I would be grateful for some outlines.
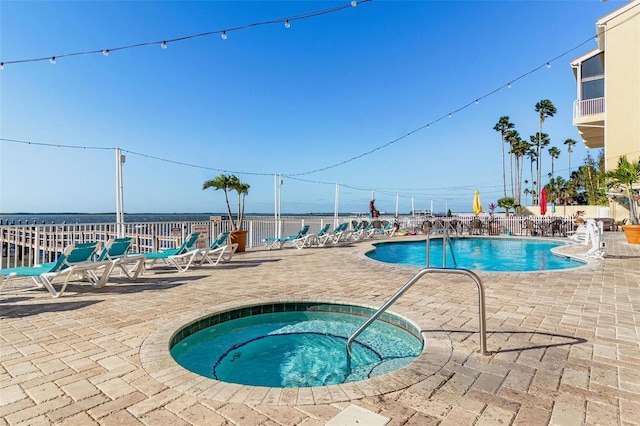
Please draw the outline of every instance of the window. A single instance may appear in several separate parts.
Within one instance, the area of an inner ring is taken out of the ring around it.
[[[580,66],[581,74],[581,100],[585,100],[604,97],[604,54],[601,52],[596,55],[582,62]]]

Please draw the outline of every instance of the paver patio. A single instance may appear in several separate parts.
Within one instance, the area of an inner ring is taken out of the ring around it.
[[[238,306],[252,302],[283,300],[347,301],[368,306],[380,306],[418,270],[374,262],[363,256],[371,242],[317,249],[253,250],[236,255],[229,264],[190,270],[181,274],[169,269],[154,269],[134,283],[117,278],[101,290],[73,283],[62,297],[53,300],[44,289],[25,290],[29,282],[10,287],[0,296],[0,424],[136,425],[322,425],[352,403],[391,419],[389,425],[525,425],[640,424],[640,246],[627,245],[622,233],[606,232],[607,258],[592,260],[588,266],[565,271],[532,273],[479,273],[486,290],[488,356],[479,355],[477,290],[466,276],[428,275],[408,291],[391,309],[424,328],[429,358],[408,367],[399,374],[341,386],[293,389],[252,388],[197,378],[172,364],[167,352],[156,348],[177,323],[224,306]],[[570,246],[564,252],[585,253],[587,246]]]

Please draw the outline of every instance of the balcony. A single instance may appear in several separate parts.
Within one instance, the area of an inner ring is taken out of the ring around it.
[[[590,99],[581,101],[577,99],[574,103],[574,122],[590,116],[598,115],[604,114],[605,108],[605,100],[604,96],[599,98]]]
[[[605,107],[605,98],[601,97],[585,100],[578,100],[574,102],[573,119],[573,123],[578,129],[587,148],[604,148],[604,131],[605,121],[604,117]]]

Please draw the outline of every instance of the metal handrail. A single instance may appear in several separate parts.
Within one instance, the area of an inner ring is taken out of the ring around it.
[[[429,268],[430,266],[430,237],[432,233],[439,233],[443,234],[443,255],[442,253],[443,259],[442,264],[444,269],[446,266],[446,244],[448,243],[451,253],[454,264],[454,266],[457,266],[457,262],[455,256],[448,229],[444,228],[431,228],[427,233],[425,243],[426,241],[426,267]]]
[[[354,340],[372,323],[379,317],[400,297],[417,281],[424,275],[430,273],[459,274],[466,275],[472,278],[475,282],[478,289],[479,311],[480,354],[484,355],[488,355],[486,344],[486,325],[485,298],[484,287],[479,277],[472,271],[465,269],[426,268],[421,270],[414,276],[410,279],[361,326],[347,339],[346,347],[349,358],[352,356],[351,350],[351,346]]]

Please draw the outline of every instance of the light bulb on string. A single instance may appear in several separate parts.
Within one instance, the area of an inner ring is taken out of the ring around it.
[[[53,58],[49,58],[51,59],[49,60],[51,64],[55,64],[56,63],[56,59],[55,57],[51,57]]]
[[[547,68],[551,68],[551,63],[549,62],[547,62],[546,65]]]
[[[0,70],[3,70],[4,68],[4,63],[2,62],[0,62]]]
[[[479,101],[477,98],[475,101],[476,106],[478,103],[479,105]]]
[[[507,88],[511,88],[511,82],[507,84]]]
[[[291,25],[289,20],[287,19],[284,24],[285,28],[288,28],[286,29],[290,28]]]
[[[224,41],[225,39],[226,41],[227,37],[226,31],[223,31],[221,35],[221,37]]]
[[[108,49],[104,49],[103,51],[102,49],[102,53],[104,56],[108,56],[109,55],[109,51]]]
[[[356,2],[358,1],[355,0],[351,1],[351,5],[352,7],[356,7],[358,3]]]
[[[167,45],[166,41],[163,41],[161,44],[161,48],[164,49],[168,48],[167,47]]]

